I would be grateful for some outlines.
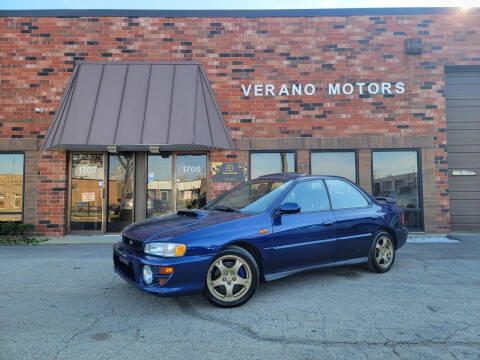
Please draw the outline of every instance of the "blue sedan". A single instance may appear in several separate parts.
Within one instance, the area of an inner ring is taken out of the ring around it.
[[[169,215],[153,218],[127,226],[122,233],[122,241],[115,244],[113,249],[114,269],[125,280],[142,290],[164,296],[193,294],[202,291],[210,302],[220,307],[234,307],[245,303],[253,296],[260,281],[271,281],[310,269],[351,264],[367,263],[372,270],[382,273],[388,271],[394,263],[396,250],[406,243],[407,233],[402,212],[389,198],[375,199],[355,184],[343,178],[331,176],[312,176],[300,174],[271,174],[241,184],[212,201],[201,210],[185,210]]]

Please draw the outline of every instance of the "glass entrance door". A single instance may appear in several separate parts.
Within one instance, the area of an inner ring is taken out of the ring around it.
[[[104,154],[71,154],[71,172],[70,231],[95,232],[101,232],[103,228],[103,224],[104,172]]]
[[[207,159],[206,155],[200,154],[196,155],[176,155],[175,173],[176,181],[175,185],[176,191],[176,211],[181,210],[201,208],[206,205],[206,165]]]
[[[134,153],[109,154],[103,153],[72,153],[70,160],[71,164],[70,183],[70,202],[69,231],[74,232],[93,232],[104,233],[105,231],[118,233],[127,225],[133,222],[134,218]]]
[[[134,216],[134,153],[121,153],[119,154],[109,154],[108,188],[107,224],[107,232],[120,232],[127,225],[133,222]]]
[[[173,212],[174,206],[173,207],[172,177],[172,157],[170,154],[167,156],[163,155],[148,155],[148,174],[147,197],[147,218],[167,214]]]

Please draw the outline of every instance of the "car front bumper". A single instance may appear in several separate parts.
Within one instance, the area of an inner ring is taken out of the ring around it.
[[[154,256],[129,248],[122,242],[117,242],[113,247],[113,253],[114,271],[125,280],[141,290],[163,296],[171,296],[192,294],[203,290],[205,278],[213,256],[188,256],[173,258],[165,258]],[[149,285],[144,282],[143,277],[143,265],[150,265],[153,273],[153,282]],[[173,267],[173,273],[169,275],[160,275],[158,269],[159,266],[166,267]]]

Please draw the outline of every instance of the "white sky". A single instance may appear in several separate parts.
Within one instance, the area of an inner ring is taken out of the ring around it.
[[[380,7],[480,7],[480,0],[384,0],[380,1],[376,0],[316,0],[244,0],[240,1],[208,0],[201,1],[187,0],[95,0],[16,0],[0,0],[0,9],[310,9],[333,8],[357,8]]]

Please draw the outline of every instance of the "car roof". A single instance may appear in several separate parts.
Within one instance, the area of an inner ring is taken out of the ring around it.
[[[264,175],[259,177],[253,180],[290,180],[311,179],[345,179],[342,177],[337,176],[317,175],[312,175],[300,173],[287,172],[285,173],[276,173]]]

